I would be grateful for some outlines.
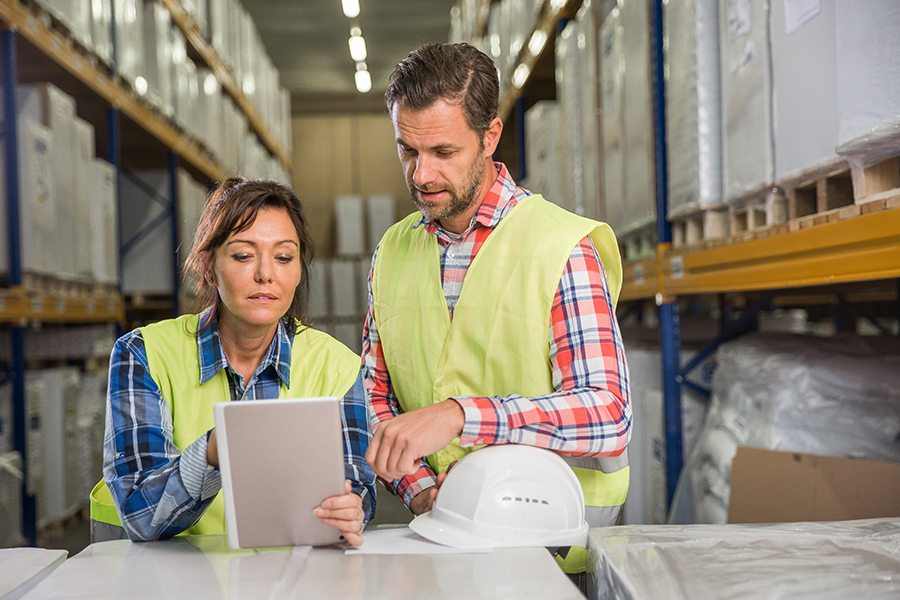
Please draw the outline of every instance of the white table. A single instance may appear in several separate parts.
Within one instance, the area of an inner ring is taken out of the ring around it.
[[[728,598],[733,600],[782,598],[894,600],[900,597],[900,519],[873,519],[856,521],[765,525],[669,525],[627,526],[591,530],[589,538],[593,576],[590,598],[606,600]]]
[[[63,565],[25,599],[154,599],[187,598],[191,600],[220,599],[342,598],[420,598],[456,600],[478,598],[539,598],[582,599],[581,595],[560,570],[548,552],[541,548],[504,549],[487,554],[453,555],[346,555],[336,548],[257,551],[230,551],[223,536],[199,536],[162,542],[140,543],[116,541],[93,544]]]
[[[64,562],[68,553],[64,550],[51,550],[36,548],[15,548],[11,549],[0,549],[0,600],[12,600],[20,598],[26,593],[32,589]]]

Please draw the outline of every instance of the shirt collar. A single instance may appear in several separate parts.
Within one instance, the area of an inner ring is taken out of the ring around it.
[[[199,317],[199,325],[196,337],[198,346],[200,385],[204,384],[229,365],[220,341],[217,315],[215,305],[203,311]],[[256,372],[260,373],[272,365],[282,385],[290,388],[290,374],[292,339],[283,323],[279,321],[276,334]]]
[[[478,210],[466,231],[460,237],[464,237],[477,225],[494,228],[516,203],[517,186],[504,163],[494,161],[493,166],[497,173],[497,178],[486,194]],[[436,234],[444,231],[437,221],[430,220],[423,215],[420,219],[413,224],[413,228],[424,226],[429,233]]]

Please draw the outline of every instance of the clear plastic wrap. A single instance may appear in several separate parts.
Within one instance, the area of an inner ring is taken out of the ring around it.
[[[900,56],[900,4],[893,0],[873,0],[865,3],[864,10],[854,3],[837,2],[837,79],[840,83],[837,90],[840,119],[838,153],[863,163],[869,163],[900,154]]]
[[[838,127],[835,26],[836,0],[819,0],[806,11],[797,11],[796,0],[771,0],[771,43],[773,74],[775,157],[775,177],[779,181],[819,165],[833,163],[838,142]]]
[[[704,208],[722,203],[721,122],[721,81],[719,54],[719,0],[684,0],[665,3],[664,12],[666,90],[669,173],[669,217],[675,217],[698,208]]]
[[[565,200],[561,186],[561,182],[564,172],[561,166],[563,137],[560,125],[560,115],[559,104],[554,101],[539,101],[526,112],[526,141],[528,188],[536,194],[541,194],[549,201],[559,203]]]
[[[738,445],[767,449],[825,455],[900,461],[900,348],[894,339],[852,337],[826,338],[785,334],[754,334],[722,346],[717,354],[718,368],[714,377],[714,396],[704,429],[680,479],[669,521],[679,523],[722,523],[726,521],[730,497],[731,462]]]
[[[580,106],[581,96],[578,87],[581,83],[578,78],[582,58],[578,48],[578,28],[576,22],[570,20],[556,40],[556,70],[555,75],[559,108],[559,118],[562,135],[560,165],[563,175],[560,179],[560,198],[553,201],[570,210],[577,212],[581,190],[583,163],[581,154],[582,138]]]
[[[602,173],[605,219],[618,233],[624,223],[625,183],[624,158],[624,77],[623,32],[620,9],[614,8],[603,22],[600,33],[600,86],[602,121],[602,137],[601,142],[603,166]]]
[[[774,148],[772,113],[772,87],[771,58],[768,32],[769,0],[726,0],[720,8],[720,23],[724,196],[729,202],[770,184],[774,177]]]
[[[630,526],[590,530],[589,542],[592,583],[589,598],[608,600],[651,598],[683,599],[704,598],[781,598],[842,599],[849,598],[883,599],[900,597],[900,519],[874,519],[855,521],[775,525],[681,526]]]

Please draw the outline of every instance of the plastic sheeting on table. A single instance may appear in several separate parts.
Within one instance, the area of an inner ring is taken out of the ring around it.
[[[589,539],[592,570],[591,598],[607,600],[716,598],[721,599],[793,598],[828,599],[863,598],[870,600],[900,597],[900,519],[874,519],[857,521],[771,525],[681,526],[630,526],[592,530]]]

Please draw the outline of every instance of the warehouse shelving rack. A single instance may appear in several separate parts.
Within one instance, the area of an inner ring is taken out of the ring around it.
[[[178,310],[181,259],[178,255],[178,199],[177,171],[180,165],[200,179],[211,183],[226,178],[227,172],[200,143],[143,100],[116,72],[117,45],[113,28],[113,66],[109,69],[94,55],[82,47],[41,8],[15,0],[0,0],[0,67],[2,71],[4,163],[7,222],[4,226],[9,259],[7,286],[0,288],[0,326],[10,330],[10,362],[0,376],[11,384],[13,411],[13,445],[22,457],[23,536],[29,545],[37,543],[36,499],[27,493],[28,470],[25,389],[26,349],[26,328],[33,323],[77,324],[84,323],[125,323],[126,309],[121,290],[122,256],[135,242],[169,219],[172,244],[173,302],[168,305],[174,315]],[[18,122],[16,112],[16,89],[21,80],[52,82],[77,99],[79,115],[91,122],[97,133],[98,155],[105,155],[119,176],[133,177],[126,163],[141,168],[163,162],[168,174],[167,195],[155,198],[165,205],[164,217],[138,232],[129,240],[122,240],[122,214],[128,203],[118,193],[119,221],[116,238],[119,245],[119,289],[76,294],[26,285],[22,265],[19,194]],[[162,0],[195,56],[199,56],[242,111],[264,146],[290,172],[290,158],[261,120],[214,49],[202,37],[195,22],[176,0]]]
[[[690,380],[690,374],[722,344],[757,328],[759,311],[773,308],[838,306],[836,322],[857,310],[851,307],[895,306],[900,296],[900,208],[890,208],[793,231],[787,229],[758,239],[725,242],[708,248],[672,248],[672,227],[668,220],[668,167],[666,137],[663,11],[664,0],[651,1],[651,68],[654,118],[657,246],[654,256],[625,263],[620,305],[625,312],[639,303],[651,301],[657,306],[665,421],[667,501],[671,504],[683,464],[681,414],[681,392],[682,386],[709,398],[710,390]],[[555,89],[549,84],[547,72],[553,70],[553,45],[566,20],[578,11],[582,0],[545,2],[540,16],[529,38],[548,36],[538,44],[524,46],[513,73],[521,67],[520,80],[502,82],[500,115],[507,127],[498,155],[519,166],[518,175],[524,176],[524,109],[537,101],[555,99]],[[718,336],[685,365],[680,364],[681,341],[679,299],[713,295],[718,300]],[[491,0],[482,0],[476,33],[485,36]],[[890,334],[876,319],[862,313],[877,330]]]

